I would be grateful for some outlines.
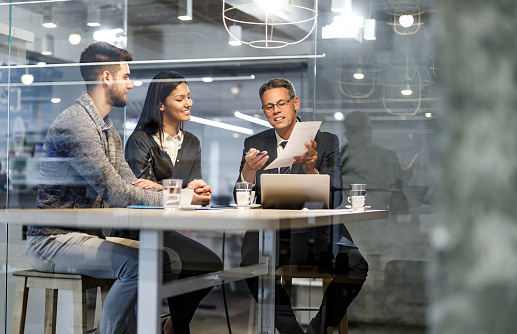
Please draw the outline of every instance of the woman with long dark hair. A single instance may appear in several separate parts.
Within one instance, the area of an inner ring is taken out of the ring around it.
[[[183,123],[190,119],[190,111],[192,104],[189,87],[183,76],[175,71],[167,71],[157,74],[151,81],[140,118],[134,131],[127,141],[125,152],[126,158],[132,170],[139,178],[146,179],[159,183],[163,179],[174,178],[183,180],[183,185],[194,190],[193,204],[209,204],[211,197],[211,187],[201,179],[201,151],[199,139],[193,134],[183,130]],[[182,268],[178,278],[182,278],[211,272],[223,269],[222,262],[216,254],[202,244],[175,231],[167,231],[164,235],[164,246],[173,250],[178,254],[181,260]],[[173,330],[175,334],[189,333],[189,324],[201,300],[210,292],[211,288],[206,289],[168,298]],[[138,234],[133,231],[116,231],[115,236],[138,238]],[[150,182],[138,186],[146,188],[159,187]],[[170,332],[170,321],[163,323],[165,333]]]
[[[192,106],[192,101],[189,88],[187,83],[182,75],[173,71],[165,71],[156,75],[150,84],[141,115],[136,127],[126,145],[126,158],[133,171],[139,178],[151,180],[155,182],[170,178],[182,179],[185,187],[195,189],[192,204],[209,204],[211,197],[211,188],[201,178],[201,151],[199,139],[193,134],[183,130],[183,123],[190,120],[190,110]],[[149,184],[144,187],[151,187]]]

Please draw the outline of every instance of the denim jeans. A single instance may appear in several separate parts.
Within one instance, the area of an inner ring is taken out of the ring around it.
[[[45,272],[80,274],[97,278],[116,279],[105,299],[98,329],[99,334],[113,334],[136,333],[136,317],[135,308],[137,300],[138,282],[138,249],[112,242],[90,235],[82,233],[70,233],[46,236],[27,236],[27,257],[32,266],[37,270]],[[164,282],[178,277],[171,270],[171,261],[168,255],[164,252]]]

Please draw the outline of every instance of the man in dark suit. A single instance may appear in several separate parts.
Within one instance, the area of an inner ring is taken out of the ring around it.
[[[319,130],[314,140],[306,144],[307,151],[304,155],[292,157],[295,161],[290,168],[264,170],[284,149],[282,143],[288,140],[298,119],[296,113],[300,106],[300,101],[290,80],[278,78],[264,83],[259,90],[260,97],[264,114],[274,129],[267,130],[246,139],[240,169],[239,181],[246,181],[254,184],[258,202],[260,202],[260,174],[265,173],[329,174],[331,184],[331,207],[337,207],[341,202],[341,189],[339,141],[336,135]],[[354,284],[346,283],[332,282],[327,289],[319,311],[308,327],[307,333],[323,333],[325,327],[338,325],[349,305],[359,292],[362,286],[361,280],[365,280],[368,269],[368,265],[354,244],[350,235],[344,225],[328,226],[298,230],[279,231],[278,253],[279,257],[278,266],[287,265],[311,265],[319,267],[332,274],[337,273],[358,278]],[[275,324],[280,333],[297,334],[304,333],[295,317],[286,291],[277,283],[275,301],[276,309]],[[257,232],[246,232],[241,250],[242,260],[241,265],[258,264],[259,256],[258,250],[259,238]],[[246,280],[251,292],[257,299],[258,278]]]

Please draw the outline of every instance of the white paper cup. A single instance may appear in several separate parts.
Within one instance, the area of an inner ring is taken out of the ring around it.
[[[187,206],[191,205],[193,197],[194,191],[193,189],[183,188],[181,191],[180,206]]]

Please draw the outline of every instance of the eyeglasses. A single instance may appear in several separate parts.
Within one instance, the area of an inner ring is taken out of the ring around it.
[[[276,107],[277,105],[278,109],[284,109],[287,105],[293,98],[293,96],[286,100],[282,100],[274,104],[269,104],[265,106],[263,106],[263,110],[267,111],[268,112],[274,109],[275,105]]]

